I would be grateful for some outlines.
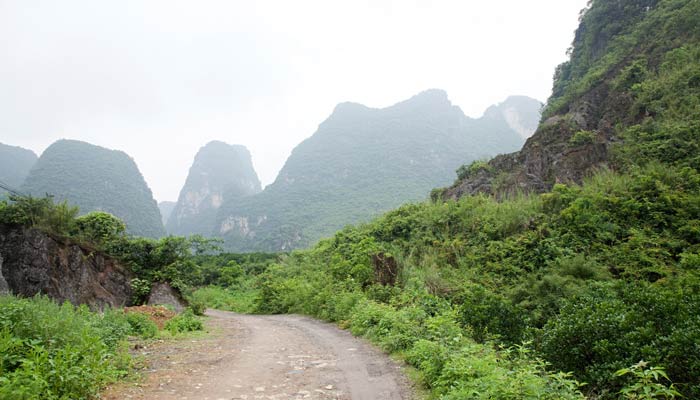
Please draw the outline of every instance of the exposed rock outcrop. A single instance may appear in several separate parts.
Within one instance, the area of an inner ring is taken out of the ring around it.
[[[619,141],[616,127],[638,123],[644,116],[632,111],[632,98],[628,93],[615,88],[614,79],[626,65],[622,64],[614,67],[587,91],[563,106],[546,118],[518,152],[498,156],[489,161],[488,166],[460,179],[452,186],[442,192],[442,199],[456,199],[466,195],[481,193],[492,194],[501,197],[517,193],[542,192],[548,191],[557,183],[581,183],[585,177],[592,175],[596,170],[610,166],[610,146]]]
[[[167,282],[157,282],[152,287],[147,304],[151,306],[161,305],[172,306],[178,314],[183,311],[188,305],[179,291],[174,288]]]
[[[9,294],[9,287],[2,273],[2,269],[3,259],[1,254],[0,257],[0,295],[4,295]]]
[[[21,297],[27,297],[43,294],[59,302],[69,301],[74,304],[85,304],[94,309],[101,309],[106,306],[117,307],[128,305],[132,296],[130,284],[131,274],[126,268],[113,259],[71,243],[64,243],[37,229],[0,225],[0,248],[1,270],[10,292]]]
[[[534,192],[539,193],[550,190],[555,183],[580,183],[596,170],[608,165],[610,145],[616,141],[612,130],[603,126],[592,132],[582,128],[591,125],[585,120],[576,121],[572,115],[553,117],[543,123],[534,135],[525,144],[521,151],[498,156],[489,161],[488,166],[478,169],[444,191],[443,198],[457,199],[465,195],[472,195],[478,193],[494,194],[499,197],[522,193]],[[583,138],[577,142],[574,137],[578,132]]]

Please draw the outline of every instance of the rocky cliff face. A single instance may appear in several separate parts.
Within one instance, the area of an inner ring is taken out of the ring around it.
[[[581,183],[583,179],[602,167],[608,166],[610,146],[617,141],[614,126],[625,114],[630,105],[630,97],[610,89],[610,81],[601,81],[586,94],[572,101],[565,111],[552,116],[542,122],[520,151],[495,157],[485,167],[479,168],[446,190],[443,197],[448,198],[457,198],[478,193],[494,194],[500,197],[521,193],[549,191],[555,183]]]
[[[608,120],[601,118],[596,125],[594,119],[582,114],[555,116],[542,123],[535,134],[528,140],[520,151],[495,157],[485,166],[476,169],[444,191],[443,198],[457,198],[478,193],[494,194],[500,197],[519,193],[542,192],[550,190],[555,183],[581,183],[583,179],[602,167],[608,166],[610,147],[617,140]],[[586,130],[585,127],[595,127],[595,130]]]
[[[101,309],[106,306],[117,307],[128,305],[132,295],[130,286],[131,274],[126,268],[114,260],[76,245],[63,243],[36,229],[0,225],[0,294],[3,290],[3,280],[10,293],[27,298],[42,293],[59,302],[69,301],[74,304],[85,304],[94,309]]]
[[[222,142],[215,141],[209,143],[200,149],[196,156],[176,205],[171,214],[166,226],[169,233],[177,235],[187,235],[198,234],[209,236],[213,233],[217,212],[225,201],[236,201],[236,199],[252,195],[261,191],[261,184],[253,167],[250,153],[244,146],[227,144]]]
[[[699,80],[693,66],[696,61],[694,54],[700,32],[695,21],[687,16],[699,14],[700,6],[698,2],[676,2],[652,0],[630,1],[613,2],[595,1],[583,15],[571,51],[571,59],[556,69],[552,95],[543,112],[543,121],[519,152],[496,157],[486,165],[476,167],[442,192],[442,197],[455,199],[465,195],[484,193],[506,196],[518,192],[542,192],[550,190],[557,183],[579,183],[601,168],[624,169],[624,162],[615,157],[615,148],[631,148],[636,143],[638,149],[649,154],[640,156],[650,161],[662,151],[666,160],[684,157],[696,134],[697,111],[689,110],[693,101],[680,102],[674,99],[686,96],[693,98]],[[685,142],[674,142],[674,131],[687,130]],[[680,121],[687,119],[685,128]]]
[[[2,269],[3,261],[2,255],[0,253],[0,295],[4,295],[9,294],[9,287],[2,273]]]

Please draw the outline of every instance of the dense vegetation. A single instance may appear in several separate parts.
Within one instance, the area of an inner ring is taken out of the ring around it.
[[[26,400],[35,399],[60,400],[91,398],[106,384],[126,375],[131,367],[131,360],[124,343],[127,336],[148,337],[156,326],[139,314],[126,314],[118,310],[107,310],[103,313],[92,313],[85,307],[75,307],[69,304],[59,305],[46,298],[20,299],[9,296],[0,296],[0,398],[8,400]]]
[[[212,255],[218,244],[199,237],[152,239],[126,237],[122,222],[106,213],[91,213],[77,219],[76,209],[44,199],[17,199],[12,203],[0,202],[0,222],[35,226],[75,240],[85,240],[128,263],[139,278],[133,283],[142,297],[153,280],[168,280],[181,289],[210,285],[194,293],[192,299],[222,308],[271,313],[300,312],[335,322],[403,357],[416,371],[435,399],[604,399],[700,398],[700,123],[700,2],[693,0],[594,0],[582,15],[568,62],[559,67],[544,117],[574,118],[576,99],[612,99],[604,120],[614,122],[615,140],[609,164],[581,184],[555,185],[550,192],[502,198],[475,196],[405,205],[363,225],[345,228],[312,248],[279,258],[274,255]],[[404,168],[412,184],[371,186],[366,177],[383,176],[397,166],[405,167],[400,158],[381,156],[353,160],[369,148],[400,147],[400,154],[420,165],[426,146],[415,140],[403,146],[391,132],[411,138],[416,126],[431,132],[461,133],[440,127],[445,115],[461,119],[454,109],[435,102],[435,92],[384,110],[370,110],[358,105],[342,105],[311,139],[298,147],[275,184],[255,198],[264,213],[242,200],[223,206],[220,223],[244,233],[244,241],[228,236],[229,246],[252,246],[251,231],[260,247],[291,248],[340,225],[327,215],[357,217],[408,187],[416,188],[446,157],[437,150],[419,172]],[[37,374],[43,387],[54,387],[53,379],[31,369],[35,336],[16,333],[25,324],[21,321],[0,329],[0,347],[11,349],[0,367],[16,375],[0,384],[30,385],[24,374]],[[580,130],[567,141],[573,149],[596,139],[594,130]],[[174,332],[196,328],[196,319],[188,314],[169,325]],[[462,179],[491,164],[478,161],[457,170]],[[90,374],[102,383],[119,370],[96,370]],[[115,358],[113,348],[97,343],[95,353]],[[69,332],[88,332],[88,337],[106,337],[79,327]],[[447,147],[457,147],[455,136],[446,137]],[[343,152],[324,151],[335,142]],[[93,359],[87,356],[85,371],[92,371]],[[67,317],[80,311],[64,306]],[[61,361],[63,352],[47,350]]]
[[[433,187],[448,183],[455,168],[467,161],[517,150],[524,140],[509,124],[517,114],[519,122],[526,126],[538,119],[540,103],[529,98],[513,98],[491,109],[480,119],[470,119],[448,101],[446,93],[433,89],[386,109],[371,109],[361,105],[349,103],[340,104],[314,135],[295,148],[276,180],[260,194],[243,199],[229,200],[220,208],[216,232],[224,235],[226,249],[233,251],[279,251],[308,246],[348,224],[361,222],[406,202],[424,199]]]
[[[210,236],[216,232],[215,228],[218,209],[224,201],[234,201],[239,198],[252,195],[261,191],[261,184],[253,167],[250,153],[244,146],[227,144],[222,142],[215,141],[207,144],[199,150],[190,169],[187,179],[180,193],[178,201],[166,225],[167,230],[170,234],[187,236],[195,234]]]
[[[443,357],[425,361],[428,354],[460,355],[464,346],[488,353],[494,344],[508,347],[525,343],[557,371],[573,371],[574,377],[587,384],[586,391],[609,397],[625,383],[613,373],[642,360],[664,367],[685,395],[698,395],[700,363],[700,290],[699,270],[700,248],[697,226],[700,215],[700,174],[690,169],[675,171],[653,164],[626,175],[605,172],[581,187],[558,186],[553,193],[499,203],[487,197],[468,197],[457,202],[416,204],[402,207],[365,226],[345,229],[308,252],[293,253],[284,266],[263,274],[259,312],[300,312],[347,324],[355,333],[368,335],[389,350],[406,352],[409,361],[424,372],[426,384],[444,394],[475,383],[465,377],[446,375]],[[460,357],[453,362],[467,364]]]
[[[0,182],[10,186],[11,188],[18,189],[23,183],[29,172],[37,160],[37,156],[32,151],[18,147],[7,145],[0,143]],[[0,188],[0,197],[5,197],[6,192]]]
[[[240,254],[220,253],[220,241],[209,239],[196,235],[185,237],[170,236],[159,239],[129,236],[123,221],[109,213],[96,211],[80,216],[78,207],[71,206],[67,202],[55,203],[52,197],[39,198],[11,196],[9,200],[0,201],[0,224],[19,226],[38,229],[60,239],[78,244],[92,251],[98,251],[119,260],[136,275],[132,283],[135,294],[134,303],[139,304],[146,299],[154,282],[166,281],[187,296],[194,287],[209,286],[231,287],[239,283],[246,276],[259,274],[279,258],[278,254],[254,253]]]
[[[110,150],[82,142],[67,140],[59,140],[46,149],[32,169],[22,188],[24,192],[38,196],[53,195],[57,201],[65,200],[80,207],[80,212],[103,211],[108,212],[122,219],[126,224],[128,233],[148,237],[162,237],[165,233],[157,206],[147,185],[133,160],[123,152]]]
[[[146,316],[137,312],[125,313],[121,310],[105,310],[101,313],[90,312],[86,306],[76,307],[69,304],[59,305],[47,298],[20,299],[4,295],[0,299],[0,399],[91,399],[105,384],[122,377],[130,371],[131,359],[122,342],[130,335],[148,339],[159,335],[157,325]],[[68,243],[75,243],[91,251],[98,251],[120,259],[137,277],[131,282],[135,293],[134,303],[139,304],[145,299],[154,281],[168,281],[184,292],[188,292],[192,285],[203,283],[215,283],[228,277],[225,270],[202,274],[205,269],[194,263],[195,259],[205,261],[209,258],[204,255],[217,245],[200,237],[185,238],[169,237],[160,240],[127,236],[125,223],[109,213],[96,211],[80,216],[78,208],[64,202],[56,204],[51,197],[39,198],[10,196],[10,201],[0,201],[0,224],[37,229]],[[192,309],[170,319],[164,328],[173,335],[203,329],[202,322],[194,313],[204,311],[194,303]],[[252,254],[238,259],[255,259]],[[212,257],[211,265],[218,261]]]
[[[700,138],[700,2],[690,0],[610,1],[592,1],[582,16],[571,53],[571,60],[557,69],[553,93],[544,117],[572,118],[570,107],[577,98],[612,99],[605,120],[614,120],[617,143],[612,148],[611,169],[603,169],[580,185],[555,185],[549,193],[500,199],[482,196],[404,206],[365,225],[342,230],[309,251],[292,253],[280,266],[270,268],[258,279],[258,312],[300,312],[335,321],[401,355],[420,371],[423,381],[437,397],[447,399],[581,398],[579,390],[592,398],[672,398],[679,393],[688,398],[700,398],[700,180],[698,148]],[[571,147],[591,140],[595,133],[584,130],[572,136]],[[465,176],[490,164],[476,163],[460,170]],[[572,379],[586,383],[580,388]]]

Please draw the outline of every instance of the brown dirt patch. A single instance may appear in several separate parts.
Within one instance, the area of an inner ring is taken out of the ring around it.
[[[162,306],[147,306],[143,306],[125,307],[124,310],[125,313],[138,313],[143,314],[147,316],[154,322],[155,322],[159,329],[163,329],[166,322],[176,316],[176,313]]]

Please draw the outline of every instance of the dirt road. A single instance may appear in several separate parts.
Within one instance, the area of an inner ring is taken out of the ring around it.
[[[208,325],[217,333],[205,339],[159,344],[147,349],[150,370],[146,375],[146,380],[138,386],[124,385],[112,388],[102,397],[108,399],[200,399],[204,400],[237,399],[341,399],[364,400],[405,400],[411,398],[411,390],[399,366],[375,348],[332,325],[299,316],[250,316],[210,310]]]

